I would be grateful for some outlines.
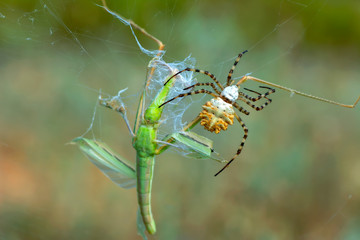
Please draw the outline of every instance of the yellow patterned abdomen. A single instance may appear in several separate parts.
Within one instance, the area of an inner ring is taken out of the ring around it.
[[[220,98],[214,98],[202,106],[203,110],[199,115],[201,119],[200,125],[201,124],[207,130],[211,132],[219,133],[222,130],[226,130],[228,127],[228,125],[232,125],[234,121],[234,115],[235,113],[233,109],[232,105],[225,102]]]

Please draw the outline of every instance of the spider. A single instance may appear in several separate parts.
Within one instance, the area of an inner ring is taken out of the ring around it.
[[[234,118],[236,118],[242,127],[244,132],[244,135],[240,145],[236,153],[232,159],[218,172],[214,175],[216,176],[231,164],[231,163],[241,152],[248,136],[248,129],[243,121],[235,112],[233,106],[243,114],[247,115],[251,114],[235,101],[240,100],[244,102],[252,108],[259,111],[273,101],[266,97],[276,91],[274,89],[264,86],[259,87],[268,89],[268,91],[262,94],[256,91],[245,88],[244,89],[259,95],[256,97],[251,97],[244,93],[239,91],[241,82],[241,80],[236,84],[234,84],[234,80],[231,79],[233,72],[240,59],[247,50],[238,55],[227,77],[227,82],[225,87],[217,80],[215,76],[207,71],[199,70],[200,69],[187,68],[178,72],[168,79],[164,86],[174,77],[183,72],[188,71],[198,72],[207,75],[217,84],[218,89],[213,82],[201,83],[197,83],[188,87],[184,88],[184,90],[192,89],[198,86],[211,86],[215,92],[213,92],[203,89],[193,91],[179,95],[165,102],[159,106],[159,108],[168,103],[176,99],[190,95],[200,94],[204,93],[213,96],[214,98],[207,102],[202,106],[203,110],[199,115],[201,125],[208,131],[218,133],[222,130],[227,130],[228,126],[234,124]],[[264,98],[266,101],[262,106],[256,106],[252,103]]]
[[[257,94],[257,97],[252,97],[240,91],[240,85],[246,81],[251,80],[287,91],[310,98],[348,108],[354,108],[359,101],[360,96],[353,105],[347,105],[301,92],[272,83],[250,76],[245,75],[234,85],[235,81],[232,78],[233,71],[243,55],[248,51],[246,50],[238,55],[227,77],[227,81],[225,87],[217,80],[215,76],[207,71],[197,69],[189,68],[180,71],[173,75],[163,84],[166,85],[170,80],[183,72],[188,71],[196,72],[204,74],[208,76],[216,83],[217,88],[213,82],[201,83],[197,83],[183,89],[184,90],[192,89],[198,86],[211,86],[214,92],[204,89],[196,90],[181,94],[165,102],[159,106],[159,108],[176,99],[190,95],[201,94],[208,94],[215,97],[202,106],[203,109],[196,119],[200,119],[200,123],[207,131],[218,133],[222,130],[227,130],[228,126],[233,124],[235,117],[242,127],[244,132],[244,136],[236,153],[230,161],[219,171],[214,175],[216,176],[229,166],[241,152],[248,136],[248,129],[242,119],[238,116],[234,110],[234,107],[244,114],[247,115],[251,114],[236,102],[238,100],[242,101],[249,106],[257,111],[262,110],[273,101],[267,97],[267,96],[275,92],[275,89],[265,86],[258,86],[261,88],[268,89],[268,91],[262,94],[256,91],[245,88],[243,89]],[[259,106],[254,105],[253,103],[261,99],[266,99],[265,103]]]

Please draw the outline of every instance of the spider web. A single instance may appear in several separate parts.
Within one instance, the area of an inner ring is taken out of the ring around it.
[[[98,95],[110,97],[117,94],[119,90],[128,87],[127,91],[121,93],[119,100],[127,106],[130,118],[135,118],[137,102],[142,93],[142,87],[137,88],[123,80],[119,83],[123,76],[118,71],[109,68],[108,63],[121,66],[121,72],[131,65],[138,64],[139,68],[130,68],[129,72],[135,72],[131,78],[144,82],[149,61],[158,53],[156,48],[146,47],[151,44],[139,33],[130,29],[129,34],[119,38],[119,28],[127,28],[126,24],[118,19],[113,19],[111,31],[99,36],[90,30],[72,29],[70,22],[64,22],[61,10],[65,8],[65,4],[56,4],[47,1],[37,5],[32,11],[21,11],[1,3],[0,20],[4,23],[14,22],[19,28],[12,31],[13,35],[8,36],[0,41],[16,47],[17,42],[33,46],[40,50],[45,46],[49,49],[63,49],[68,44],[77,57],[69,69],[75,80],[73,84],[91,95],[94,103],[86,109],[90,126],[84,134],[92,134],[93,138],[103,139],[106,124],[103,122],[104,114],[99,110],[97,100]],[[277,24],[270,27],[269,31],[259,33],[257,38],[249,44],[239,44],[239,52],[246,49],[250,50],[246,57],[248,62],[241,60],[243,74],[261,74],[269,68],[287,56],[292,54],[297,45],[301,43],[307,31],[322,12],[328,1],[284,1],[279,1],[277,13],[278,19]],[[147,91],[147,104],[156,94],[171,71],[188,67],[195,67],[203,69],[215,69],[216,76],[225,76],[236,57],[238,53],[224,54],[214,63],[210,63],[198,60],[200,66],[195,65],[195,59],[189,55],[196,56],[193,49],[184,48],[182,57],[171,58],[171,49],[178,46],[175,38],[177,26],[181,24],[178,20],[174,20],[172,27],[168,32],[167,52],[158,61],[158,67],[152,82]],[[191,118],[185,117],[187,110],[193,105],[198,106],[203,103],[203,99],[189,97],[172,103],[164,111],[159,138],[161,138],[174,131],[179,131]],[[350,194],[348,198],[344,197],[345,203],[340,205],[327,220],[321,219],[323,227],[312,232],[298,235],[302,239],[314,239],[314,236],[321,236],[323,231],[327,230],[329,224],[338,218],[346,217],[347,206],[352,199]],[[202,81],[203,76],[187,73],[183,75],[182,81],[178,81],[170,94],[169,98],[181,94],[183,88],[197,81],[195,77]],[[262,59],[255,59],[250,55],[264,49],[270,41],[274,41],[279,35],[283,38],[278,42],[281,46],[275,54]],[[164,14],[159,11],[151,13],[151,17],[144,27],[154,30],[158,26],[154,22]],[[86,81],[86,72],[92,68],[98,69],[98,80]],[[308,21],[306,25],[302,25],[298,19],[309,11],[313,12],[311,21]],[[128,3],[129,19],[136,15],[137,3]],[[283,16],[283,8],[291,6],[295,9],[290,16]],[[168,13],[173,14],[179,6],[168,3]],[[287,33],[290,27],[294,27],[291,36],[284,37],[281,32]],[[12,50],[1,49],[5,57],[13,54]],[[131,58],[131,64],[124,64],[123,59],[127,57]],[[198,2],[190,6],[188,10],[193,11]],[[187,38],[190,31],[181,34]],[[119,55],[126,56],[119,61]],[[186,16],[184,9],[181,13]],[[141,68],[142,72],[136,73]],[[109,54],[109,58],[104,57]],[[228,58],[223,56],[233,56]],[[107,62],[103,63],[104,58]],[[138,59],[137,63],[134,59]]]

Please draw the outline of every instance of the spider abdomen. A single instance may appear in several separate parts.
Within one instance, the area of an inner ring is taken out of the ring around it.
[[[232,125],[234,121],[234,115],[235,113],[233,108],[232,105],[227,103],[220,98],[214,98],[207,102],[202,106],[203,110],[200,114],[201,121],[200,124],[207,130],[211,132],[219,133],[222,130],[227,130],[228,126],[228,125]]]

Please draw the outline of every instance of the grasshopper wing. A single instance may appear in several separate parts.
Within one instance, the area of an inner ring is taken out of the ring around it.
[[[89,158],[91,162],[99,168],[107,177],[119,186],[126,189],[131,188],[136,186],[136,172],[134,167],[123,158],[116,154],[104,143],[97,141],[81,137],[78,137],[71,142],[78,145],[81,151]]]

